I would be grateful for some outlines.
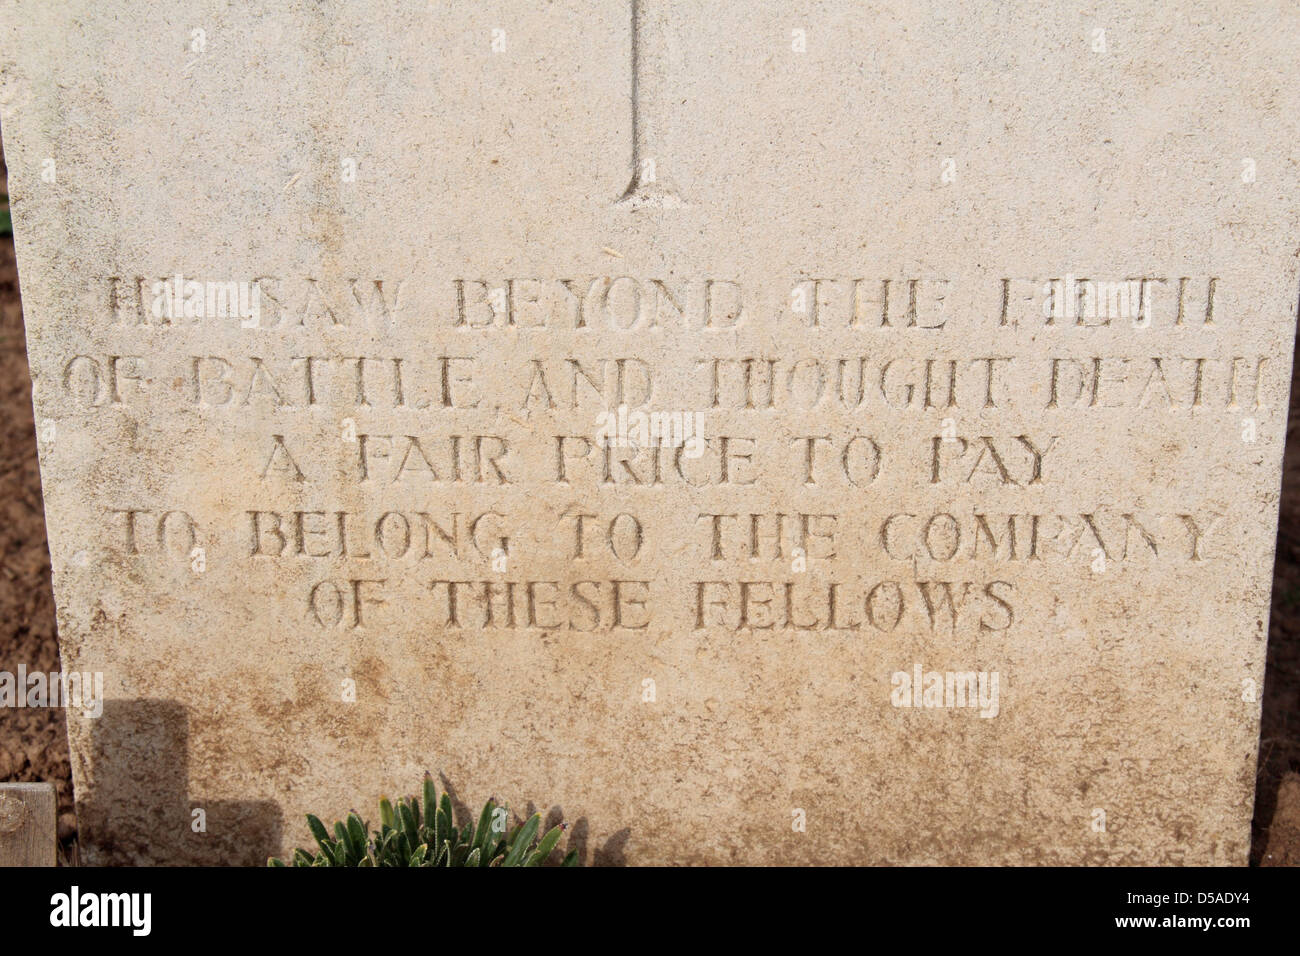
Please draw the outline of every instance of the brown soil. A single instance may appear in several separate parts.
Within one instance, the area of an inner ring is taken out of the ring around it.
[[[1257,864],[1277,864],[1284,860],[1300,866],[1300,785],[1281,786],[1285,777],[1300,770],[1300,381],[1293,377],[1284,467],[1270,619],[1270,632],[1262,717],[1251,862]],[[1300,347],[1296,348],[1296,370],[1300,373]],[[1278,825],[1270,842],[1270,830],[1276,821]]]
[[[30,671],[58,671],[59,662],[28,368],[12,237],[0,237],[0,432],[6,453],[0,460],[0,671],[16,672],[19,662]],[[1251,860],[1256,865],[1300,865],[1300,782],[1293,774],[1300,771],[1300,386],[1293,386],[1277,549]],[[0,710],[0,781],[55,781],[59,800],[59,834],[66,861],[76,861],[76,828],[64,717],[61,709],[7,709]],[[1288,772],[1293,775],[1286,787],[1281,784]]]

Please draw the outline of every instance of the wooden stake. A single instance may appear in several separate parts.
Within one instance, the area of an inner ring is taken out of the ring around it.
[[[55,786],[51,783],[2,783],[0,787],[0,867],[55,866],[57,846]]]

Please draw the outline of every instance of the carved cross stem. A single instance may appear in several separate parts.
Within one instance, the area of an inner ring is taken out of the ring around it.
[[[664,178],[659,124],[664,118],[667,95],[667,12],[664,0],[631,0],[632,130],[632,179],[620,201],[634,205],[674,206],[682,204],[674,189]]]

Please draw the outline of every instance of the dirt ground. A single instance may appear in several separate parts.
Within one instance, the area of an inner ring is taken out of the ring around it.
[[[1264,865],[1300,865],[1300,673],[1300,382],[1293,377],[1284,467],[1270,619],[1270,631],[1262,717],[1251,862]],[[1300,347],[1295,358],[1300,372]]]
[[[21,661],[30,672],[59,670],[54,611],[20,298],[11,236],[0,236],[0,448],[5,449],[0,461],[0,670],[14,672]],[[1300,387],[1293,387],[1277,548],[1251,859],[1253,865],[1300,865],[1300,691]],[[76,823],[63,711],[56,709],[8,709],[0,713],[0,781],[55,781],[59,799],[59,834],[65,862],[76,862]]]

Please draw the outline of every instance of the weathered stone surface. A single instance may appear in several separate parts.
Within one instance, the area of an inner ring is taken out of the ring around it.
[[[440,773],[469,805],[490,796],[563,814],[589,862],[1244,863],[1247,853],[1278,484],[1297,297],[1297,9],[1278,3],[1119,4],[733,3],[524,2],[122,4],[5,2],[0,88],[65,668],[105,673],[103,717],[68,716],[88,860],[242,860],[308,841],[302,813],[340,814]],[[597,416],[621,406],[702,422],[703,446],[601,445]],[[917,675],[975,674],[976,705],[910,693]],[[220,283],[249,307],[221,313]]]

